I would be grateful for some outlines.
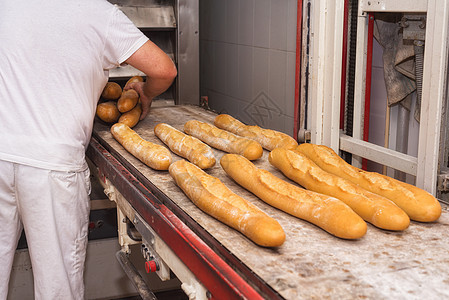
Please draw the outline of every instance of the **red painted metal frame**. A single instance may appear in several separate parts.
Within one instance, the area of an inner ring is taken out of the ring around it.
[[[298,138],[299,122],[300,122],[299,118],[300,94],[301,67],[302,43],[302,16],[303,0],[297,0],[297,15],[296,38],[296,47],[295,70],[295,89],[294,98],[295,96],[294,103],[294,131],[293,136],[296,141]]]
[[[368,14],[368,26],[367,49],[366,73],[365,92],[365,98],[364,115],[363,138],[364,142],[369,140],[369,126],[370,112],[371,90],[372,68],[373,42],[374,17],[372,14]],[[362,163],[362,169],[367,171],[367,160],[363,158]]]
[[[210,299],[261,299],[265,298],[248,283],[229,265],[205,243],[149,190],[115,158],[96,140],[92,138],[86,154],[98,168],[122,194],[139,214],[153,229],[192,272],[210,293]],[[282,298],[273,292],[269,297]]]
[[[344,11],[343,30],[343,34],[342,57],[342,67],[341,86],[340,121],[340,129],[344,129],[345,106],[346,90],[346,77],[347,71],[348,35],[349,4],[349,0],[344,0]]]

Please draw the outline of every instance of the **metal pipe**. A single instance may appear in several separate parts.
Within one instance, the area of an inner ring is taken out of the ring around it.
[[[407,154],[408,148],[409,124],[410,115],[410,111],[402,105],[399,105],[398,108],[397,130],[396,145],[396,151]],[[401,171],[395,170],[394,175],[395,178],[401,181],[406,181],[406,173]],[[402,101],[407,101],[407,98],[412,96],[410,94]]]
[[[134,265],[130,261],[128,256],[125,251],[121,250],[116,253],[116,257],[128,277],[142,298],[144,300],[150,299],[153,300],[158,300],[154,294],[147,285],[146,283],[138,272]]]
[[[370,112],[371,90],[372,68],[373,42],[374,18],[373,14],[368,14],[368,33],[367,46],[366,69],[365,94],[364,118],[363,127],[363,141],[369,141],[369,126]],[[363,158],[362,163],[362,169],[367,171],[367,166],[368,160]]]
[[[298,140],[298,130],[302,129],[300,125],[300,100],[301,102],[300,95],[301,67],[302,47],[302,19],[303,9],[302,11],[303,4],[303,0],[297,0],[297,14],[296,37],[296,46],[295,69],[295,91],[294,98],[295,96],[294,103],[294,129],[293,136],[295,140]]]
[[[343,30],[343,34],[342,57],[342,74],[341,78],[340,113],[340,129],[344,130],[344,124],[346,100],[346,92],[347,70],[347,66],[348,46],[349,14],[349,0],[344,0],[344,11]]]

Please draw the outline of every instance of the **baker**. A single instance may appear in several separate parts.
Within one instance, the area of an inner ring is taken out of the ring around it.
[[[0,299],[7,299],[8,283],[15,251],[22,229],[25,230],[31,260],[34,279],[34,293],[36,299],[84,299],[83,273],[86,251],[88,227],[90,182],[89,173],[85,159],[85,151],[91,135],[97,102],[108,79],[108,70],[126,63],[146,73],[146,81],[129,85],[139,93],[142,104],[142,119],[146,116],[153,98],[166,90],[171,84],[177,72],[171,59],[134,26],[132,22],[118,9],[105,0],[2,0],[0,4],[0,95],[1,102],[0,117],[2,124],[0,135]]]

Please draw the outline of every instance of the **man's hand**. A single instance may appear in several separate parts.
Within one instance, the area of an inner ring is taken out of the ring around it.
[[[140,120],[142,120],[148,115],[151,104],[153,99],[145,95],[144,88],[145,82],[134,82],[124,87],[124,91],[125,90],[133,89],[139,94],[142,108],[142,112],[140,118]]]
[[[177,71],[175,65],[168,55],[152,42],[148,41],[125,61],[127,63],[146,74],[146,79],[145,83],[139,82],[131,84],[124,89],[128,89],[132,88],[137,91],[141,98],[142,108],[141,120],[145,118],[149,111],[150,106],[153,99],[168,89],[177,75]]]

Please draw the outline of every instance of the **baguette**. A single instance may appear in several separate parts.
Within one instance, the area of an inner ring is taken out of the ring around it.
[[[118,121],[120,123],[121,123],[125,124],[131,128],[133,128],[139,121],[142,111],[141,105],[139,102],[133,109],[121,115]]]
[[[169,150],[163,146],[152,143],[143,139],[133,130],[126,125],[121,123],[116,123],[111,128],[111,132],[114,138],[129,152],[145,164],[150,167],[156,170],[167,170],[172,160],[171,154]]]
[[[196,166],[184,160],[179,160],[170,165],[169,172],[175,181],[177,185],[181,188],[191,201],[203,211],[227,225],[237,230],[246,236],[255,243],[261,246],[268,247],[274,247],[281,246],[285,240],[285,234],[280,224],[274,219],[265,214],[264,212],[243,198],[235,194],[222,183],[219,179],[209,175]]]
[[[436,198],[429,193],[421,189],[414,186],[374,172],[368,172],[355,167],[347,163],[335,153],[332,149],[325,146],[310,144],[302,144],[297,147],[297,151],[303,153],[323,169],[328,172],[349,180],[367,190],[385,197],[389,199],[407,213],[411,220],[423,222],[432,222],[437,220],[441,214],[441,206]]]
[[[255,141],[241,137],[229,132],[218,128],[208,123],[201,122],[196,120],[190,120],[184,124],[184,131],[188,134],[193,136],[213,147],[228,153],[240,154],[250,160],[259,159],[263,154],[263,150],[260,144]]]
[[[409,226],[410,220],[407,214],[390,200],[379,195],[370,192],[347,180],[324,171],[304,155],[298,152],[281,148],[276,148],[269,155],[269,162],[276,167],[287,177],[309,190],[334,197],[344,202],[366,221],[382,229],[398,231],[404,230]]]
[[[115,82],[107,82],[102,92],[101,97],[107,100],[116,100],[120,97],[122,93],[122,89],[119,84],[118,84]]]
[[[135,76],[131,77],[127,82],[126,81],[125,88],[127,88],[129,84],[136,82],[141,82],[145,81],[143,79],[143,77],[139,76]]]
[[[255,125],[246,125],[229,115],[225,114],[221,114],[216,117],[214,121],[214,125],[222,129],[229,131],[233,133],[256,141],[261,144],[262,147],[270,151],[276,148],[282,148],[293,149],[297,147],[298,143],[293,138],[286,134],[281,132],[269,129],[265,129]]]
[[[136,105],[138,103],[139,97],[138,93],[135,90],[131,89],[129,90],[123,91],[123,92],[118,101],[117,102],[117,107],[120,112],[123,113],[127,112],[133,109]]]
[[[109,102],[104,102],[97,105],[96,112],[97,116],[103,121],[107,123],[114,123],[119,119],[120,115],[120,113],[117,108],[116,103],[115,101],[107,101]]]
[[[227,174],[231,177],[239,184],[254,194],[267,203],[287,213],[310,222],[338,237],[346,239],[357,239],[362,237],[367,231],[367,223],[349,207],[344,203],[336,198],[305,190],[299,187],[289,183],[277,177],[265,170],[259,169],[248,160],[241,156],[233,154],[226,154],[221,158],[220,163]]]
[[[202,169],[206,169],[215,165],[216,161],[211,148],[196,138],[185,134],[169,125],[164,123],[158,123],[154,129],[155,135],[165,144],[169,147],[171,151],[187,159]]]

